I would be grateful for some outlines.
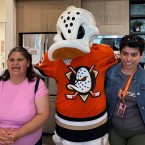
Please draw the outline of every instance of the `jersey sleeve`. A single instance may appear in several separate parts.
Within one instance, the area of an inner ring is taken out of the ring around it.
[[[53,75],[52,74],[54,73],[54,63],[48,59],[48,52],[46,52],[42,58],[38,63],[34,65],[34,68],[35,72],[44,77],[48,77]]]
[[[118,61],[118,60],[112,48],[108,45],[106,45],[107,49],[106,49],[108,54],[107,59],[107,66],[109,67],[119,62]]]

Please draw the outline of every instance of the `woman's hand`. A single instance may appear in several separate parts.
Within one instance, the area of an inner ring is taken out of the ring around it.
[[[8,129],[2,128],[0,130],[0,144],[5,145],[12,145],[13,143],[13,136],[11,135],[12,131],[12,129]]]
[[[19,129],[13,129],[13,131],[12,129],[10,133],[11,139],[13,142],[14,142],[20,138],[19,133]]]

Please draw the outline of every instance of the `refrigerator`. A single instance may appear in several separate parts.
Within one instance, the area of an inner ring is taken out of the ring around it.
[[[54,43],[53,39],[56,33],[57,32],[51,32],[47,33],[20,33],[19,36],[19,45],[22,46],[28,50],[28,51],[32,56],[32,63],[35,64],[40,61],[45,52],[47,52],[50,46]],[[43,133],[50,134],[54,133],[55,123],[55,102],[57,91],[57,87],[56,82],[53,78],[49,78],[44,80],[46,85],[49,90],[50,104],[50,115],[49,119],[45,125],[44,125],[43,129]]]
[[[20,33],[19,36],[20,40],[19,42],[20,46],[21,46],[25,47],[32,56],[32,63],[35,64],[40,60],[43,55],[49,48],[53,43],[53,39],[56,33],[57,32],[51,32],[47,33]]]

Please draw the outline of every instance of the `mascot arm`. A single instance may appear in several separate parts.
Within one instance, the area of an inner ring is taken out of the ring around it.
[[[46,52],[40,61],[39,63],[38,61],[38,63],[34,65],[34,71],[39,75],[44,78],[53,77],[53,76],[55,69],[54,70],[55,66],[55,62],[50,61],[48,57],[48,52]]]
[[[107,50],[108,54],[108,55],[107,59],[108,58],[107,62],[109,66],[111,66],[117,63],[118,63],[118,61],[117,57],[116,57],[114,52],[112,48],[108,45],[107,44],[108,50],[107,48],[108,52]]]
[[[42,72],[41,73],[41,69],[40,71],[35,65],[33,68],[33,69],[36,74],[41,77],[45,79],[49,77],[48,76]]]

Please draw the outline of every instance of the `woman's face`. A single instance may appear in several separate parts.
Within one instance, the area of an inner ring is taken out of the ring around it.
[[[26,72],[28,67],[29,67],[29,61],[19,52],[13,52],[9,57],[7,61],[8,71],[9,69],[10,76],[17,76],[21,77],[22,75],[22,77],[26,76]]]
[[[141,55],[139,50],[134,48],[130,48],[127,46],[123,48],[120,54],[120,58],[123,65],[122,64],[123,69],[130,71],[134,71],[136,69],[139,62],[142,56]]]

